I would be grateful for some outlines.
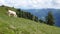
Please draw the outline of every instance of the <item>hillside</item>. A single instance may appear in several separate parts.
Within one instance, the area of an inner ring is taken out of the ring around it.
[[[32,21],[32,20],[25,19],[23,18],[18,18],[10,17],[5,13],[7,12],[6,8],[2,7],[0,7],[0,34],[60,34],[60,28],[53,26],[51,26],[44,24]]]

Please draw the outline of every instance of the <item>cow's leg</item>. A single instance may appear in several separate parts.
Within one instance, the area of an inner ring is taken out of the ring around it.
[[[15,15],[14,13],[14,17],[17,17],[16,13]]]
[[[15,14],[13,14],[14,16],[15,18]]]
[[[16,15],[15,15],[16,17],[18,16]]]

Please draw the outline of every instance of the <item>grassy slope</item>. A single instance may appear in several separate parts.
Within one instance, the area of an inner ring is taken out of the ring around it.
[[[6,9],[1,7],[0,8],[0,34],[60,34],[60,28],[55,27],[53,26],[49,26],[45,24],[37,23],[33,21],[27,19],[21,18],[8,17],[8,15],[6,13]]]

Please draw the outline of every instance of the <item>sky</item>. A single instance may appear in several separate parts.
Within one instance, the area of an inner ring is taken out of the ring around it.
[[[60,0],[0,0],[0,6],[3,5],[11,7],[19,8],[24,9],[36,9],[49,8],[60,9]]]

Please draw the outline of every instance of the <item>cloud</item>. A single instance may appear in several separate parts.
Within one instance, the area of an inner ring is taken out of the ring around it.
[[[35,9],[48,8],[55,8],[60,9],[60,0],[0,0],[0,5],[4,4],[3,5],[14,7],[13,6],[16,8],[29,9],[34,9],[35,7]]]
[[[57,7],[55,8],[59,7],[60,9],[60,0],[53,0],[53,6]]]

